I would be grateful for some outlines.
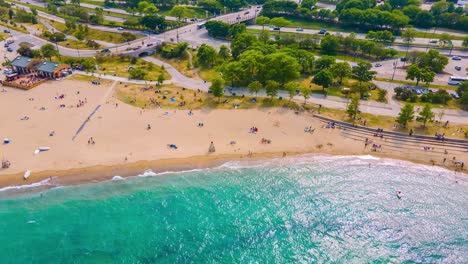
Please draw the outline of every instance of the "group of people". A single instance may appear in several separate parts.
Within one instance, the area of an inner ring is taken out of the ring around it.
[[[10,167],[11,165],[10,161],[9,161],[5,159],[3,159],[2,162],[2,169],[6,169]]]
[[[79,99],[79,101],[76,107],[78,108],[83,106],[87,103],[87,99],[86,97],[84,101]]]
[[[258,131],[259,131],[257,127],[251,127],[249,131],[249,133],[253,133],[254,134],[258,133]]]
[[[89,144],[94,145],[95,143],[95,142],[93,138],[94,137],[90,137],[88,141],[88,145],[91,145]]]
[[[335,122],[328,122],[326,126],[324,127],[329,128],[330,128],[334,129],[336,125]]]
[[[28,87],[39,82],[43,80],[44,78],[36,76],[35,74],[29,74],[31,75],[22,76],[17,79],[17,83],[21,85],[22,86]]]
[[[271,144],[271,140],[270,139],[262,138],[261,141],[262,144]]]
[[[376,133],[375,132],[373,136],[375,137],[378,137],[383,138],[383,129],[381,128],[377,128]]]

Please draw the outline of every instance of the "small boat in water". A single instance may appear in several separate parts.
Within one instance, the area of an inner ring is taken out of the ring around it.
[[[29,170],[27,170],[24,175],[23,177],[25,181],[26,180],[30,177],[31,171]]]

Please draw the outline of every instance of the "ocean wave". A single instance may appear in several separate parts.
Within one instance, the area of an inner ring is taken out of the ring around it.
[[[12,190],[18,190],[23,189],[34,188],[44,186],[53,186],[55,185],[50,182],[50,178],[37,182],[25,185],[5,186],[7,187],[0,188],[0,192]]]
[[[113,176],[111,180],[123,180],[126,179],[121,176],[115,175],[117,176]]]

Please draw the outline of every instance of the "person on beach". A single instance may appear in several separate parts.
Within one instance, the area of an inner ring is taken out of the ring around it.
[[[211,141],[209,148],[209,152],[212,153],[216,151],[215,148],[213,141]]]
[[[151,130],[151,125],[149,124],[147,124],[147,130]]]

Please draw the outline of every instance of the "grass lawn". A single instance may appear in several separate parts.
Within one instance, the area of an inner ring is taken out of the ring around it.
[[[96,30],[97,29],[93,29],[89,28],[89,33],[87,37],[89,39],[98,40],[112,43],[117,44],[123,43],[124,42],[121,37],[120,33],[109,32]],[[65,32],[67,29],[65,25],[65,24],[56,21],[48,20],[48,21],[53,27],[62,32]],[[140,38],[145,37],[141,35],[136,35],[137,39]]]
[[[333,96],[347,98],[347,93],[343,92],[343,88],[347,87],[350,88],[354,86],[358,85],[357,81],[352,79],[344,79],[343,81],[343,85],[340,87],[333,87],[325,88],[325,92],[326,92],[328,96]],[[304,87],[309,87],[309,84],[312,91],[312,93],[319,94],[324,94],[324,92],[322,86],[317,85],[313,83],[311,83],[312,77],[306,77],[308,78],[303,78],[299,80],[299,84]],[[378,101],[378,89],[374,89],[376,90],[369,90],[369,100],[376,101]],[[373,85],[375,84],[369,83],[362,83],[363,86],[368,86]]]
[[[98,45],[100,46],[96,48],[87,46],[86,43],[86,42],[77,40],[67,39],[67,40],[60,42],[58,42],[58,45],[65,47],[67,47],[73,49],[94,50],[99,50],[103,48],[103,46],[102,45]]]
[[[204,9],[192,7],[187,7],[187,12],[185,16],[185,17],[190,18],[205,18],[206,14]],[[170,12],[172,10],[170,9],[160,9],[158,12],[159,15],[166,16],[172,16]],[[213,14],[210,12],[208,12],[208,17],[212,16]]]
[[[67,77],[68,80],[72,80],[83,81],[89,82],[98,80],[98,78],[95,76],[91,76],[79,74],[74,74],[72,75]],[[107,85],[112,83],[114,81],[110,80],[102,79],[102,78],[98,81],[100,81],[102,85]]]
[[[203,80],[205,80],[211,82],[218,76],[219,76],[219,71],[215,65],[214,67],[210,69],[208,68],[199,68],[198,71],[199,77]]]
[[[324,29],[332,31],[347,32],[352,32],[352,30],[341,27],[338,25],[329,24],[321,22],[311,21],[299,18],[285,17],[289,22],[290,20],[290,27],[300,27],[310,29]]]
[[[85,0],[84,0],[79,1],[82,3],[90,4],[98,6],[102,6],[102,7],[104,6],[104,2],[102,1]]]
[[[122,18],[133,18],[133,16],[128,14],[117,13],[109,11],[105,9],[103,9],[103,14],[109,16],[117,17]],[[88,12],[94,13],[95,11],[95,9],[86,7],[80,7],[82,8]]]
[[[374,79],[378,81],[382,81],[399,84],[413,86],[415,86],[415,82],[410,81],[398,80],[393,80],[385,78],[375,77]],[[446,90],[456,90],[457,88],[457,86],[442,85],[429,84],[429,86],[423,85],[425,84],[420,84],[419,86]]]
[[[287,100],[272,99],[266,98],[258,98],[257,102],[252,102],[252,97],[235,97],[231,96],[218,99],[211,94],[203,92],[197,92],[193,90],[185,90],[180,87],[172,85],[165,85],[158,87],[153,86],[148,90],[143,90],[144,85],[130,84],[117,84],[115,92],[118,99],[133,106],[144,108],[156,108],[158,104],[163,108],[192,109],[200,109],[204,108],[217,109],[233,109],[235,104],[239,105],[238,109],[264,108],[269,107],[287,107],[298,108],[298,104]],[[178,105],[184,101],[186,106],[181,107]],[[176,102],[171,102],[169,98],[174,98]],[[160,93],[155,93],[156,89],[160,89]],[[164,95],[166,98],[162,99]]]
[[[159,54],[153,54],[152,57],[165,62],[169,64],[186,76],[190,78],[196,77],[195,76],[195,72],[191,67],[190,69],[187,67],[189,62],[188,58],[179,58],[181,59],[176,58],[168,59],[164,58]]]
[[[102,59],[97,59],[103,61],[98,61],[99,70],[95,73],[101,73],[111,75],[113,75],[130,78],[128,67],[132,65],[136,68],[140,68],[147,72],[147,74],[144,79],[148,81],[151,80],[155,82],[162,71],[166,80],[170,79],[172,77],[164,69],[164,71],[158,66],[152,63],[145,61],[141,59],[137,59],[136,64],[131,64],[131,58],[125,57],[121,57],[118,56],[114,57],[102,57]]]
[[[38,24],[26,23],[21,23],[24,25],[35,29],[42,32],[42,31],[46,31],[48,29],[40,22],[36,23]]]

